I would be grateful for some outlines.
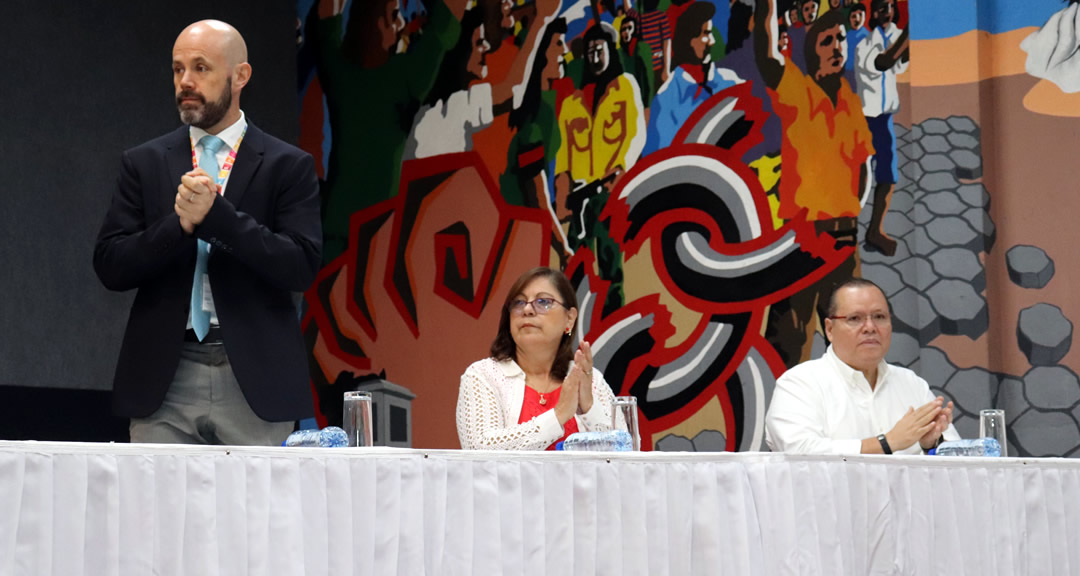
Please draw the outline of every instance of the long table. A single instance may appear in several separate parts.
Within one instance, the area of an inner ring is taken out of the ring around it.
[[[588,575],[592,574],[707,575],[1080,575],[1080,462],[1062,459],[1001,459],[885,456],[817,457],[761,453],[521,453],[386,449],[306,449],[24,442],[0,442],[0,575],[405,575]]]

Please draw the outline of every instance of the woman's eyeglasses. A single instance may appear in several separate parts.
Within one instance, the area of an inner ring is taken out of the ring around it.
[[[511,302],[510,307],[511,314],[519,315],[523,314],[526,305],[531,305],[536,313],[545,314],[551,310],[555,304],[566,306],[553,298],[541,297],[530,301],[522,299],[517,299]]]

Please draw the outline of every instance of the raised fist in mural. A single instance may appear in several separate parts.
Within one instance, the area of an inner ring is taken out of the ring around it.
[[[406,162],[402,168],[401,194],[353,215],[347,250],[324,268],[306,295],[308,310],[302,325],[312,352],[312,378],[318,398],[330,408],[323,412],[333,418],[334,397],[373,374],[385,374],[385,380],[404,386],[418,396],[413,403],[413,422],[425,422],[415,427],[414,444],[427,447],[456,448],[454,414],[460,376],[471,362],[487,356],[498,326],[501,303],[516,277],[550,257],[551,220],[546,210],[507,205],[475,152],[468,152]]]
[[[1080,92],[1080,4],[1071,1],[1068,6],[1051,16],[1044,26],[1030,35],[1022,41],[1021,47],[1028,55],[1025,66],[1027,72],[1033,76],[1049,80],[1058,86],[1063,92],[1070,93]]]

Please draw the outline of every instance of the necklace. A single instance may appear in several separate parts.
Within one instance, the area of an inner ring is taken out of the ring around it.
[[[542,388],[550,388],[547,392],[541,391],[537,383],[534,378],[534,383],[530,387],[538,393],[539,397],[539,404],[542,406],[546,406],[548,402],[544,394],[551,394],[557,387],[551,388],[550,378],[546,378]],[[527,379],[527,386],[528,384],[528,377]]]

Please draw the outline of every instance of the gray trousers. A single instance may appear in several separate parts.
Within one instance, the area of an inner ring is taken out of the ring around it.
[[[245,445],[279,446],[294,429],[294,422],[269,422],[260,418],[251,410],[235,378],[222,343],[202,344],[185,342],[176,374],[161,407],[148,418],[131,419],[130,429],[131,443],[142,443]]]

